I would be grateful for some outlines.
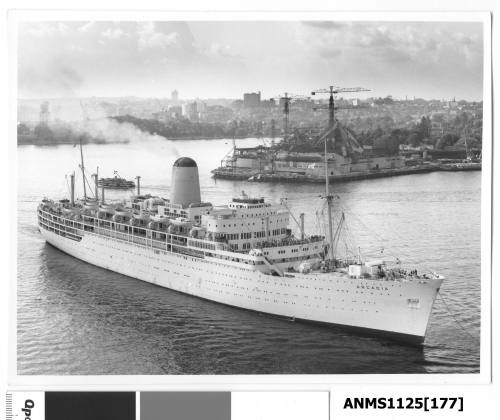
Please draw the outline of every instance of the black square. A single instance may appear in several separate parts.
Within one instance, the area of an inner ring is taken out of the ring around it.
[[[121,420],[135,420],[136,416],[135,392],[45,392],[45,419],[48,420]]]

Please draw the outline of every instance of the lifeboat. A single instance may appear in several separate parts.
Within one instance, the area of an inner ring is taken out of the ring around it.
[[[113,212],[114,214],[115,208],[115,207],[109,204],[101,204],[99,207],[100,210],[104,210],[106,211]]]
[[[84,203],[84,208],[93,209],[97,209],[99,206],[99,204],[97,200],[91,199],[86,199]]]
[[[189,219],[180,217],[175,219],[170,220],[170,225],[168,228],[168,232],[171,233],[175,233],[183,235],[188,235],[189,232],[192,226],[192,223]]]
[[[113,207],[108,205],[100,205],[97,214],[98,218],[105,219],[111,218],[114,215],[115,211]]]
[[[169,218],[164,216],[152,215],[148,224],[148,228],[151,229],[162,231],[166,231],[170,223],[170,219]]]
[[[132,214],[126,210],[122,208],[115,208],[114,213],[113,217],[112,215],[112,220],[119,223],[127,223],[130,218],[131,218]]]
[[[131,213],[127,210],[123,208],[119,207],[115,208],[115,215],[117,215],[123,217],[131,217]]]
[[[140,227],[146,227],[150,218],[149,215],[145,214],[133,214],[130,220],[130,225]]]
[[[155,197],[154,197],[144,200],[145,207],[150,210],[155,208],[159,205],[164,205],[165,203],[163,199]]]
[[[190,229],[189,234],[190,237],[198,239],[204,239],[206,234],[206,232],[205,228],[199,226],[195,226]]]

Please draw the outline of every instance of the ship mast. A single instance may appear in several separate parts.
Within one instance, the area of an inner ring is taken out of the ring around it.
[[[333,197],[329,191],[329,176],[328,161],[327,148],[328,140],[331,139],[332,145],[335,146],[334,127],[334,123],[335,119],[334,112],[335,111],[334,100],[333,86],[329,87],[330,92],[329,103],[328,107],[329,113],[328,130],[331,135],[325,136],[325,188],[327,204],[328,229],[329,243],[329,256],[332,263],[334,264],[335,262],[333,234],[333,219],[332,215]]]
[[[468,128],[466,124],[464,127],[463,133],[464,135],[466,154],[466,160],[471,160],[471,156],[468,148],[468,144],[467,140],[468,136]]]
[[[74,170],[72,174],[70,174],[70,202],[72,207],[76,206],[75,205],[75,175]]]
[[[325,136],[324,143],[325,151],[324,155],[325,173],[325,198],[327,201],[327,206],[328,228],[328,234],[329,244],[328,253],[329,259],[333,262],[335,258],[334,254],[333,243],[333,230],[332,209],[332,205],[333,197],[329,191],[329,176],[327,146],[328,136]]]
[[[329,112],[328,128],[324,137],[324,154],[325,176],[325,199],[327,200],[328,234],[329,244],[327,261],[328,260],[335,265],[333,223],[332,217],[333,197],[330,193],[329,188],[329,175],[327,147],[329,139],[331,142],[335,151],[335,137],[334,133],[335,119],[335,95],[344,92],[352,92],[369,91],[369,89],[359,87],[351,88],[345,88],[334,86],[330,86],[326,89],[318,89],[311,92],[311,95],[315,95],[319,93],[325,93],[329,94],[328,110]],[[325,108],[320,106],[314,106],[314,110]]]
[[[87,198],[86,187],[86,181],[84,164],[83,153],[82,141],[82,137],[80,134],[79,140],[80,148],[81,162],[82,180],[83,184],[84,200],[88,199]],[[83,119],[87,124],[89,120],[88,112],[87,109],[81,100],[80,101],[80,105],[82,112]],[[90,184],[89,187],[90,189]]]
[[[86,182],[85,176],[84,161],[83,155],[82,140],[81,135],[79,139],[80,148],[81,162],[82,180],[83,184],[84,200],[88,199],[87,198],[86,190],[86,186],[85,182]]]
[[[99,175],[99,167],[97,166],[96,172],[97,173],[93,174],[94,182],[94,194],[96,202],[100,201],[99,200],[98,193]]]

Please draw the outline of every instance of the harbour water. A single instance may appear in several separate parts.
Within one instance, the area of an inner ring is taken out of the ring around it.
[[[41,197],[63,198],[68,196],[68,180],[64,177],[79,166],[79,149],[69,145],[50,147],[18,146],[18,270],[17,351],[18,373],[26,375],[176,374],[296,374],[391,373],[470,373],[479,371],[480,293],[480,224],[481,172],[441,172],[359,181],[334,185],[337,208],[345,210],[349,229],[360,250],[386,258],[394,256],[420,270],[437,271],[447,277],[435,306],[423,348],[411,347],[376,338],[361,336],[336,328],[296,323],[197,299],[92,266],[64,254],[42,241],[36,226],[36,208]],[[129,180],[141,174],[142,192],[168,197],[172,163],[180,156],[190,156],[198,162],[203,200],[220,205],[245,190],[248,194],[276,201],[285,196],[293,214],[306,213],[306,228],[312,233],[321,232],[322,185],[248,183],[239,181],[212,180],[210,172],[231,147],[231,140],[185,141],[85,146],[85,166],[93,173],[97,165],[102,176],[113,176],[113,170]],[[131,193],[107,191],[107,199],[121,199]],[[260,139],[238,140],[238,146],[259,144]],[[77,187],[81,186],[81,176],[77,176]]]

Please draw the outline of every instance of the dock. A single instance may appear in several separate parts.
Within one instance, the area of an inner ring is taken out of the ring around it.
[[[343,182],[407,175],[426,173],[441,171],[474,171],[481,170],[481,164],[475,163],[446,164],[432,163],[428,163],[396,169],[377,170],[373,170],[369,172],[361,172],[330,176],[329,182]],[[246,168],[221,168],[223,167],[212,170],[213,178],[218,179],[234,180],[254,182],[272,182],[295,183],[325,183],[324,177],[286,172],[279,173],[273,172],[260,172],[254,169]]]

